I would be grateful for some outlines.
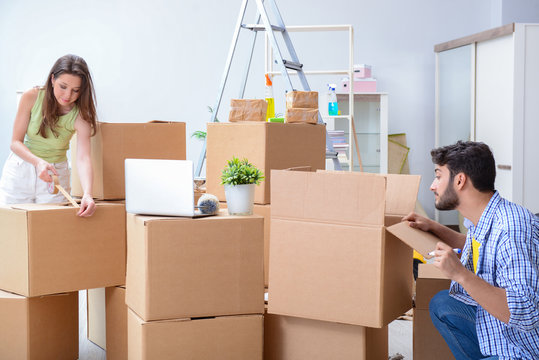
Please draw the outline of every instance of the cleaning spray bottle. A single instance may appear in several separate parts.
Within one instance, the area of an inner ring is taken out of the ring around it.
[[[265,92],[265,100],[266,100],[268,105],[267,106],[266,120],[267,122],[269,118],[274,118],[275,116],[275,110],[273,92],[272,86],[272,82],[269,76],[269,74],[265,74],[266,81]]]
[[[337,100],[336,92],[335,91],[336,85],[334,84],[328,84],[328,115],[331,116],[335,116],[339,115],[338,105]]]

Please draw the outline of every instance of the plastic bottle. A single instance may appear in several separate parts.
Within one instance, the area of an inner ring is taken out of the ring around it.
[[[328,94],[328,115],[331,116],[337,116],[339,113],[338,107],[337,98],[335,91],[336,85],[334,84],[328,84],[329,91]]]
[[[266,121],[271,118],[275,118],[275,110],[273,93],[272,86],[272,82],[269,76],[269,74],[265,74],[266,81],[265,92],[265,101],[266,99],[268,105],[267,106]]]

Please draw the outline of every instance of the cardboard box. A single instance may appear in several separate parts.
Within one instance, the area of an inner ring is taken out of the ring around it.
[[[193,219],[183,218],[140,216],[132,214],[127,215],[128,248],[126,304],[145,321],[168,319],[244,314],[263,314],[264,303],[263,264],[263,218],[259,216],[227,216],[225,211],[221,211],[218,216]]]
[[[19,360],[49,359],[62,360],[73,360],[78,358],[78,296],[77,292],[30,298],[13,294],[0,290],[0,345],[0,359]]]
[[[325,360],[329,359],[350,360],[388,360],[388,326],[379,329],[362,327],[363,326],[344,324],[278,315],[266,314],[264,320],[264,360],[273,360],[291,359],[298,360]]]
[[[0,288],[12,292],[29,297],[94,288],[125,284],[126,241],[125,206],[121,204],[97,203],[97,209],[92,217],[84,218],[76,216],[77,210],[71,206],[38,204],[12,205],[8,207],[0,208]]]
[[[252,121],[260,121],[264,122],[266,118],[267,109],[268,105],[266,101],[262,99],[231,99],[229,117],[229,122]]]
[[[87,338],[92,342],[106,351],[106,315],[105,292],[105,288],[97,288],[95,289],[88,289],[86,293],[87,301]]]
[[[355,64],[353,68],[354,74],[354,79],[358,79],[371,78],[372,76],[372,68],[370,65],[362,64]]]
[[[106,301],[106,333],[107,355],[107,360],[127,360],[128,358],[127,354],[128,350],[127,337],[128,330],[127,319],[127,313],[128,309],[125,303],[125,287],[109,287],[105,289]]]
[[[167,122],[153,121],[146,123],[99,123],[96,135],[91,138],[91,156],[94,174],[93,193],[94,198],[110,200],[117,199],[125,199],[125,183],[124,160],[128,158],[186,160],[186,139],[185,122]],[[83,195],[78,172],[76,155],[77,153],[76,136],[74,136],[70,145],[72,166],[71,194],[78,197]]]
[[[386,226],[400,221],[403,216],[414,209],[420,177],[409,175],[381,175],[358,173],[320,171],[316,173],[289,171],[272,171],[272,194],[269,284],[269,313],[380,328],[412,308],[412,250],[406,245],[385,230]]]
[[[353,83],[353,92],[355,93],[372,92],[376,92],[377,88],[377,80],[372,78],[368,78],[364,79],[355,79]],[[344,93],[348,93],[350,84],[348,80],[343,80],[340,87],[339,92]]]
[[[179,319],[163,321],[155,321],[145,322],[129,309],[128,314],[128,359],[133,360],[173,360],[180,359],[253,360],[262,359],[263,343],[263,315],[255,315],[227,316],[222,317],[195,319]]]
[[[318,121],[318,109],[312,109],[294,108],[286,109],[285,116],[287,123],[301,123],[316,124]]]
[[[318,110],[318,92],[312,91],[291,91],[286,94],[286,109],[296,108],[313,109]]]
[[[234,156],[247,159],[264,173],[265,179],[255,190],[255,204],[270,204],[270,195],[271,169],[284,169],[299,166],[310,166],[314,169],[325,169],[325,142],[326,138],[325,125],[266,123],[208,123],[206,183],[208,193],[216,195],[220,201],[226,201],[224,187],[221,183],[221,174],[226,165],[228,160]]]
[[[454,358],[446,342],[432,323],[429,311],[429,303],[433,296],[440,291],[448,289],[451,281],[443,275],[443,273],[432,264],[420,264],[418,268],[418,277],[416,283],[416,290],[415,305],[413,319],[413,349],[414,359],[419,360],[430,360],[436,354],[436,360],[449,360]]]

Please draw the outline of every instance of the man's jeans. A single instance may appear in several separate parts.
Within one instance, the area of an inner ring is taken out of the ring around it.
[[[449,296],[448,290],[442,290],[430,300],[429,308],[431,319],[434,325],[445,340],[453,354],[457,360],[498,359],[498,356],[486,357],[481,354],[476,331],[476,307],[468,305]]]

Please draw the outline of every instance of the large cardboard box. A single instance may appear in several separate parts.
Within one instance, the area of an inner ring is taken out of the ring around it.
[[[127,313],[128,309],[125,303],[125,287],[109,287],[105,289],[106,301],[106,334],[107,356],[107,360],[127,360],[128,358],[127,354],[128,350],[127,337],[128,330],[127,319]]]
[[[269,283],[269,313],[380,328],[412,308],[412,251],[408,246],[386,231],[385,227],[401,220],[403,216],[414,209],[420,177],[408,175],[382,175],[324,171],[315,173],[288,171],[272,171],[272,193]]]
[[[269,284],[269,245],[270,241],[271,205],[262,205],[254,204],[253,209],[254,214],[264,217],[264,285],[266,289]],[[220,209],[226,209],[227,207],[226,202],[220,202]]]
[[[85,289],[125,284],[126,241],[125,206],[121,204],[99,203],[93,217],[83,218],[76,216],[77,210],[71,206],[34,204],[16,205],[0,208],[0,289],[30,297]]]
[[[128,246],[126,304],[145,321],[180,318],[244,314],[263,314],[264,309],[263,258],[263,218],[259,216],[228,216],[225,209],[216,216],[195,219],[187,218],[156,217],[127,214]]]
[[[261,360],[263,348],[263,315],[247,315],[194,319],[178,319],[163,321],[155,321],[145,322],[129,309],[128,314],[128,359],[133,360],[174,360],[178,359],[231,360]]]
[[[228,161],[234,156],[241,159],[246,158],[264,172],[265,180],[256,188],[254,203],[259,204],[270,204],[270,197],[271,169],[283,169],[300,166],[309,166],[313,169],[325,169],[326,138],[325,125],[269,123],[265,122],[259,123],[254,122],[250,123],[208,123],[206,183],[208,193],[216,195],[220,201],[226,201],[224,187],[221,183],[221,174]]]
[[[146,123],[99,123],[96,135],[91,138],[91,158],[94,172],[93,193],[94,198],[110,200],[115,199],[125,199],[125,183],[124,160],[128,158],[186,160],[186,139],[185,122],[167,122],[153,121]],[[72,169],[71,193],[75,196],[83,196],[77,166],[77,155],[76,136],[74,136],[70,147],[71,151]]]
[[[388,360],[388,327],[386,326],[380,329],[344,324],[271,314],[266,314],[264,320],[264,360],[273,360],[291,359],[298,360],[325,360],[329,359],[350,360]]]
[[[87,338],[92,342],[106,351],[106,311],[105,292],[105,288],[97,288],[95,289],[88,289],[86,293],[87,303]]]
[[[434,326],[430,317],[429,308],[429,303],[433,296],[440,291],[448,289],[451,282],[441,271],[431,264],[420,264],[418,270],[418,277],[416,283],[416,290],[415,305],[413,319],[413,352],[415,360],[429,360],[433,358],[434,353],[437,360],[449,360],[454,358],[446,342]]]
[[[76,292],[29,298],[0,290],[0,359],[19,360],[49,359],[62,360],[74,360],[78,358],[78,296]]]

